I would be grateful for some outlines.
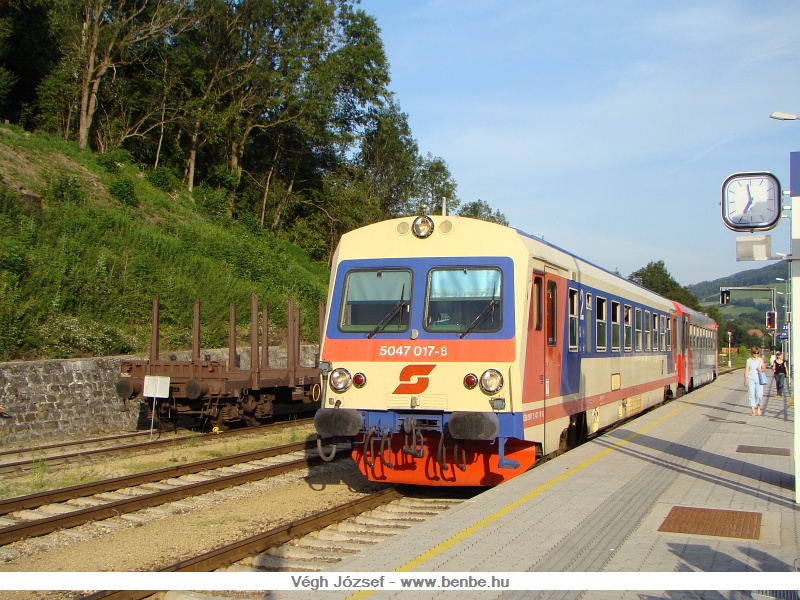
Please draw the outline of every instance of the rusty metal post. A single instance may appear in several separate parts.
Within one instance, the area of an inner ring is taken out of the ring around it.
[[[288,302],[287,327],[287,369],[289,386],[293,386],[295,382],[296,371],[298,364],[297,356],[299,355],[299,330],[296,326],[296,320],[293,300],[290,298]]]
[[[261,370],[265,371],[269,369],[269,336],[268,313],[268,307],[264,306],[262,314],[262,343],[261,366]]]
[[[200,362],[200,299],[198,298],[195,303],[194,308],[193,324],[192,343],[192,360],[196,362]]]
[[[255,374],[258,372],[260,363],[259,356],[258,333],[258,299],[256,294],[252,294],[251,299],[251,318],[250,341],[251,350],[250,369],[251,374]],[[258,380],[251,378],[252,382]]]
[[[152,308],[151,334],[150,349],[150,363],[158,361],[159,355],[159,297],[157,294],[154,298]]]
[[[235,303],[230,304],[229,329],[229,344],[228,367],[229,372],[239,369],[236,365],[236,314]]]

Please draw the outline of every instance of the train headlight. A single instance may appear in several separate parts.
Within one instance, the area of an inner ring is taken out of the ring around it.
[[[352,385],[352,378],[349,372],[343,368],[337,368],[330,372],[329,383],[332,389],[336,392],[344,392]]]
[[[429,237],[433,233],[434,227],[433,220],[428,216],[419,216],[414,221],[412,225],[412,231],[415,237],[422,239]]]
[[[503,386],[503,377],[501,373],[494,369],[488,369],[481,375],[480,382],[480,386],[483,392],[489,394],[493,394],[499,391]]]
[[[472,373],[468,373],[464,378],[463,382],[464,386],[468,389],[474,389],[478,384],[478,377]]]

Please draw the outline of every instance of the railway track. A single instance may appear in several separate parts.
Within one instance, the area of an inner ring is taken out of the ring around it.
[[[380,541],[442,512],[462,502],[463,498],[441,498],[406,495],[396,488],[392,487],[253,536],[161,569],[160,572],[206,572],[218,570],[237,571],[316,571],[327,570],[336,563],[369,549]],[[101,591],[87,596],[82,600],[140,600],[152,595],[154,591]]]
[[[316,447],[314,441],[301,442],[132,475],[0,501],[0,546],[26,538],[44,535],[57,530],[73,527],[92,521],[123,515],[186,498],[279,475],[294,470],[318,464],[322,461],[313,451]]]
[[[188,441],[195,443],[215,442],[220,439],[262,432],[269,432],[296,426],[313,425],[313,418],[273,423],[267,426],[234,429],[219,433],[176,435],[172,433],[161,435],[160,439],[149,441],[149,432],[116,435],[81,441],[72,441],[38,447],[4,451],[0,453],[0,474],[5,473],[25,472],[37,467],[63,465],[91,459],[97,459],[140,451],[148,451],[173,446],[177,443]]]

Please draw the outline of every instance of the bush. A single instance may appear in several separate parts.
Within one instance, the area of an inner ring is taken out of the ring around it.
[[[108,153],[96,155],[96,159],[97,163],[110,173],[114,173],[115,174],[119,172],[123,164],[129,164],[131,161],[131,154],[126,150],[122,149],[118,149]]]
[[[46,194],[50,200],[56,203],[82,205],[86,199],[86,195],[77,177],[73,176],[65,175],[60,177],[48,188]]]
[[[138,204],[138,199],[136,195],[134,182],[130,179],[121,177],[114,180],[109,187],[109,193],[117,200],[124,205],[132,207],[136,207]]]
[[[178,187],[179,179],[171,169],[163,167],[158,167],[148,173],[147,178],[150,183],[156,188],[166,192],[172,192]]]
[[[202,185],[195,189],[195,196],[197,201],[197,205],[204,214],[215,219],[219,219],[229,214],[229,205],[228,192],[224,189],[217,189]]]

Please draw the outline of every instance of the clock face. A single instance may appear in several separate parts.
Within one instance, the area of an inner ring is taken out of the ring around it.
[[[770,173],[744,173],[732,175],[725,180],[722,187],[722,215],[724,224],[732,230],[760,231],[774,228],[781,216],[781,193],[779,181]]]

